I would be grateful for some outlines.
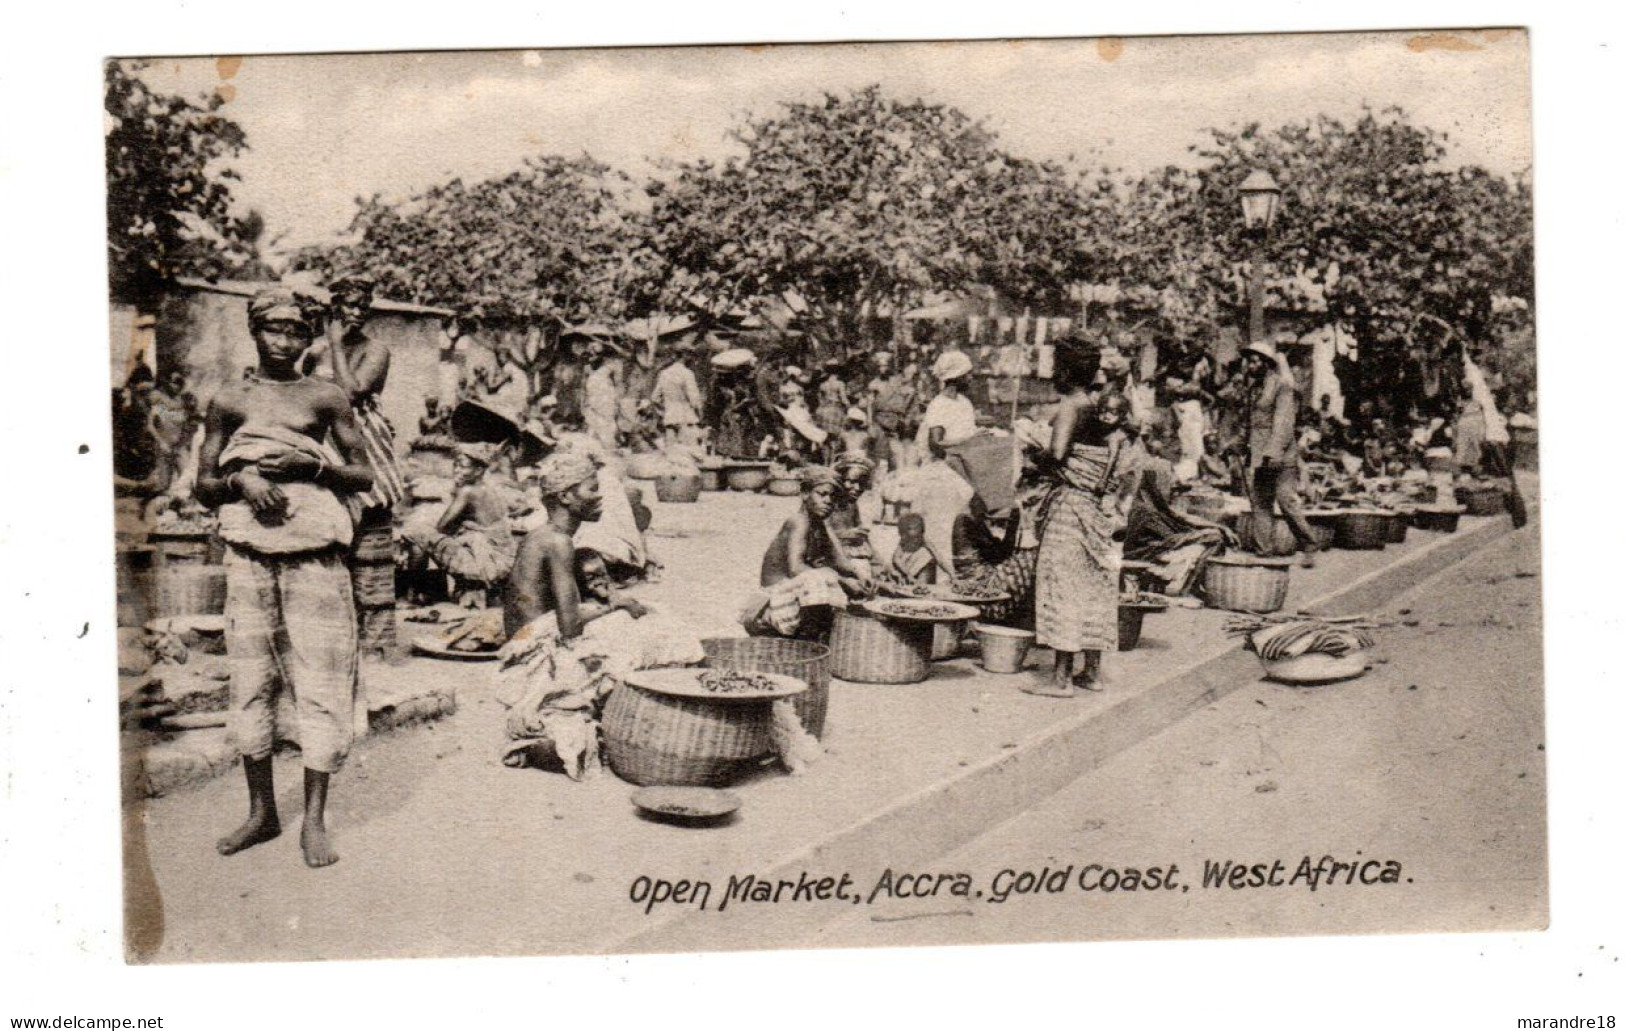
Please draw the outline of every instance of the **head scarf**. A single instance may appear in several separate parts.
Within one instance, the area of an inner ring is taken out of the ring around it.
[[[940,354],[933,364],[932,371],[936,378],[943,381],[950,381],[963,377],[972,371],[973,364],[969,356],[958,350],[950,350]]]
[[[249,301],[248,314],[250,326],[256,328],[273,324],[296,325],[308,334],[315,331],[316,301],[285,287],[272,287],[260,291]]]
[[[557,450],[537,466],[537,475],[544,497],[559,497],[595,474],[599,465],[589,456],[578,451],[568,448]]]
[[[872,474],[875,469],[875,463],[866,455],[860,452],[846,452],[836,458],[833,468],[838,472],[850,469],[858,469],[867,474]]]
[[[862,424],[867,426],[869,420],[867,415],[862,408],[855,406],[850,406],[845,415],[846,420]]]
[[[350,293],[358,293],[365,294],[370,297],[376,290],[376,281],[368,274],[358,271],[351,271],[339,275],[330,281],[327,289],[334,295]]]
[[[808,492],[821,485],[839,486],[840,478],[834,469],[826,466],[810,465],[803,468],[800,473],[802,491]]]

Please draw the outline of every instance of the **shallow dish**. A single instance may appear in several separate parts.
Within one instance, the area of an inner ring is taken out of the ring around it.
[[[742,805],[741,798],[730,792],[713,788],[674,786],[654,786],[639,789],[631,794],[631,801],[637,808],[656,817],[682,822],[718,820],[737,811]]]
[[[635,671],[625,676],[625,683],[660,695],[719,702],[747,702],[789,697],[807,691],[807,685],[803,680],[785,675],[759,672],[741,673],[709,668],[680,667]],[[755,677],[762,685],[761,690],[741,691],[725,691],[713,690],[705,686],[704,677]]]

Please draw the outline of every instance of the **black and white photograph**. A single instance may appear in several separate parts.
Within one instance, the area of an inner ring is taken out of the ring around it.
[[[103,66],[125,954],[135,964],[662,952],[1539,929],[1548,923],[1539,417],[1528,34],[1516,28],[1368,33],[711,47],[111,58]]]

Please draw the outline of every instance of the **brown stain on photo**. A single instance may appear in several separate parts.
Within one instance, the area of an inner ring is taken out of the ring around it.
[[[217,72],[221,80],[230,80],[236,75],[242,66],[243,60],[242,56],[221,56],[216,59]]]
[[[237,90],[235,86],[229,83],[222,83],[216,86],[215,91],[216,95],[224,102],[228,103],[235,99],[237,94]]]
[[[1425,33],[1409,37],[1406,42],[1407,49],[1415,53],[1436,51],[1469,52],[1483,50],[1482,45],[1452,33]]]
[[[1114,62],[1122,55],[1124,48],[1124,43],[1121,38],[1113,37],[1104,37],[1096,40],[1096,49],[1101,59],[1108,63]]]

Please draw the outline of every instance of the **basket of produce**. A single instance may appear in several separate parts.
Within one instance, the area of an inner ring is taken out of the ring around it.
[[[1506,513],[1506,495],[1502,488],[1493,484],[1476,484],[1457,488],[1456,493],[1456,501],[1464,507],[1468,515],[1484,517]]]
[[[1034,632],[1026,629],[979,623],[972,624],[972,629],[979,641],[982,668],[989,672],[1007,674],[1020,672],[1035,639]]]
[[[1218,522],[1232,511],[1231,499],[1222,494],[1193,491],[1179,498],[1177,506],[1189,515],[1212,522]]]
[[[664,503],[693,503],[697,501],[702,489],[702,473],[698,471],[686,472],[675,472],[669,471],[655,478],[655,490],[657,499]]]
[[[779,674],[793,677],[806,684],[806,691],[793,697],[792,703],[804,727],[817,738],[822,736],[827,719],[831,670],[829,647],[819,642],[765,637],[739,637],[735,638],[709,638],[701,641],[708,666],[715,669]]]
[[[1265,556],[1285,556],[1297,552],[1297,541],[1288,522],[1272,513],[1263,513],[1252,511],[1241,515],[1238,520],[1237,535],[1241,546],[1246,550]]]
[[[1233,553],[1208,559],[1203,576],[1203,596],[1211,607],[1234,611],[1264,613],[1278,611],[1285,603],[1290,581],[1290,560]]]
[[[767,483],[767,490],[769,494],[780,496],[794,496],[800,493],[802,480],[798,474],[786,472],[771,475]]]
[[[1380,550],[1387,544],[1389,537],[1389,522],[1397,517],[1392,513],[1373,508],[1359,508],[1340,510],[1335,526],[1334,545],[1339,548],[1354,550]]]
[[[633,672],[611,693],[603,711],[602,728],[605,755],[612,770],[623,779],[641,785],[718,786],[733,782],[760,765],[773,751],[771,706],[774,698],[791,696],[805,687],[796,680],[778,675],[720,670],[670,669]]]
[[[1449,505],[1418,506],[1411,514],[1411,522],[1417,529],[1431,532],[1454,533],[1458,528],[1459,520],[1465,509],[1459,506]]]
[[[1168,605],[1167,600],[1138,592],[1133,594],[1125,594],[1120,597],[1118,609],[1118,651],[1131,651],[1136,648],[1142,636],[1146,615],[1167,611]]]
[[[768,463],[731,463],[725,470],[725,478],[728,488],[735,491],[753,492],[761,490],[770,480],[770,467]]]
[[[833,675],[844,680],[876,684],[902,684],[919,682],[927,678],[934,636],[932,623],[913,620],[882,618],[860,608],[835,611],[830,641],[830,667]]]
[[[1258,620],[1231,620],[1226,627],[1228,634],[1246,636],[1247,647],[1258,655],[1267,678],[1284,683],[1307,685],[1329,683],[1361,676],[1370,665],[1369,651],[1375,644],[1370,632],[1374,625],[1360,617],[1334,618],[1300,616]]]

